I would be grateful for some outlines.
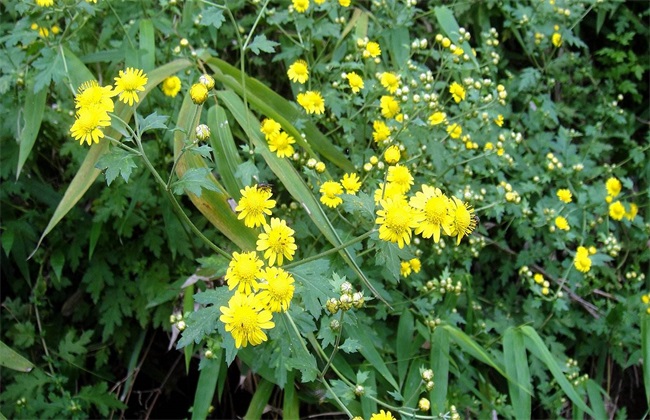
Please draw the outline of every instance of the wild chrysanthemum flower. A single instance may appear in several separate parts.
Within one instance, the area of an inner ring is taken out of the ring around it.
[[[418,407],[420,411],[426,412],[430,410],[430,401],[426,398],[421,398],[418,403]]]
[[[387,89],[389,93],[394,94],[399,87],[400,83],[399,76],[392,72],[383,72],[380,77],[380,82],[383,87]]]
[[[293,155],[294,149],[291,144],[295,143],[295,139],[284,131],[279,134],[268,138],[269,150],[276,153],[279,158],[289,157]]]
[[[494,120],[495,124],[499,127],[502,127],[504,123],[504,119],[503,115],[499,114]]]
[[[282,265],[284,258],[292,260],[297,248],[294,237],[294,230],[288,227],[285,221],[278,218],[271,218],[271,223],[263,225],[264,233],[258,234],[257,251],[264,251],[264,258],[268,260],[268,266],[274,266],[277,260],[277,265]]]
[[[265,215],[271,215],[271,209],[275,207],[276,201],[271,199],[272,193],[266,189],[262,189],[257,186],[246,186],[243,190],[239,190],[243,197],[239,201],[238,205],[234,210],[240,212],[238,216],[239,220],[244,219],[244,224],[248,227],[254,228],[265,224]]]
[[[233,257],[229,264],[226,274],[224,277],[227,282],[230,291],[236,287],[238,292],[247,295],[259,289],[259,279],[262,273],[263,261],[258,258],[256,252],[241,253],[233,252]]]
[[[392,118],[400,112],[400,104],[396,101],[394,97],[385,95],[380,98],[380,102],[381,114],[386,118]]]
[[[412,272],[412,270],[411,266],[408,261],[402,261],[400,264],[400,275],[405,278],[409,276]]]
[[[451,213],[453,217],[453,221],[451,227],[451,236],[457,236],[457,245],[459,244],[463,236],[468,236],[476,227],[476,221],[474,211],[471,207],[456,197],[452,197],[452,204]]]
[[[309,7],[309,0],[292,0],[293,6],[296,11],[300,13],[303,13],[307,11]]]
[[[316,91],[308,91],[304,93],[299,93],[297,96],[297,102],[310,114],[314,113],[318,115],[324,113],[325,109],[324,104],[324,100],[320,92]]]
[[[349,7],[351,3],[351,0],[339,0],[339,5],[343,7]]]
[[[370,420],[396,420],[394,416],[393,418],[391,411],[384,411],[382,408],[379,413],[375,413],[371,415]]]
[[[625,215],[626,211],[625,212],[625,208],[621,202],[617,200],[617,201],[610,204],[609,207],[609,216],[613,219],[618,221],[622,219]]]
[[[48,7],[53,5],[54,4],[54,0],[36,0],[36,4],[41,7]]]
[[[320,190],[321,196],[320,201],[325,205],[331,208],[334,208],[341,204],[342,202],[340,195],[343,194],[343,189],[342,185],[338,182],[334,181],[326,181],[321,185]]]
[[[557,48],[558,48],[561,46],[562,42],[562,37],[560,33],[558,33],[556,32],[552,34],[551,40],[553,45]]]
[[[409,170],[408,167],[401,165],[397,165],[389,167],[387,177],[387,181],[394,185],[398,186],[402,194],[403,194],[409,191],[414,182],[414,179]]]
[[[382,200],[389,199],[404,198],[404,194],[402,192],[402,186],[388,182],[384,189],[384,184],[380,183],[374,194],[374,200],[375,204],[379,204]]]
[[[453,123],[448,126],[446,130],[449,135],[452,139],[459,139],[462,134],[462,128],[459,124],[455,123]]]
[[[414,211],[403,197],[399,197],[394,199],[386,199],[381,202],[381,209],[376,212],[378,216],[375,223],[380,225],[379,232],[379,238],[386,241],[397,243],[399,248],[403,248],[405,244],[410,244],[412,233],[412,229],[417,227],[416,215]]]
[[[139,101],[138,91],[145,91],[144,87],[148,80],[142,69],[135,69],[130,67],[125,70],[127,71],[120,70],[118,77],[114,77],[115,83],[115,93],[119,94],[119,100],[131,106]]]
[[[387,163],[391,165],[395,164],[399,161],[401,156],[401,152],[398,145],[393,145],[389,147],[388,147],[386,151],[384,153],[384,158],[386,162]]]
[[[75,97],[75,107],[79,109],[91,109],[106,112],[113,112],[114,108],[114,104],[111,98],[116,95],[111,86],[107,86],[103,87],[99,85],[97,81],[92,80],[84,83],[78,88],[77,94]]]
[[[260,284],[260,290],[259,297],[260,301],[264,303],[265,307],[272,312],[284,312],[288,310],[295,289],[293,276],[289,273],[282,269],[277,267],[269,267],[264,270],[261,277],[267,282]]]
[[[181,88],[181,79],[177,76],[170,76],[165,79],[160,87],[165,95],[173,98],[180,92]]]
[[[616,197],[620,192],[622,188],[622,186],[621,181],[614,177],[610,177],[606,182],[605,186],[607,191],[608,195],[612,197]]]
[[[383,121],[379,120],[375,120],[373,123],[373,140],[378,143],[385,140],[389,138],[391,133],[390,129]]]
[[[559,189],[556,194],[559,199],[563,202],[566,203],[570,203],[572,200],[572,194],[570,190],[566,189]]]
[[[345,193],[353,195],[357,193],[361,186],[361,182],[359,176],[355,173],[345,173],[341,181],[341,186],[345,189]]]
[[[287,75],[292,82],[303,84],[308,80],[309,76],[309,70],[307,62],[304,60],[300,59],[291,64],[287,71]]]
[[[103,128],[111,125],[110,118],[106,112],[98,109],[83,109],[78,112],[75,122],[70,129],[71,136],[76,140],[80,141],[81,145],[85,140],[88,145],[92,145],[92,143],[99,143],[99,139],[104,137]]]
[[[366,58],[372,57],[373,58],[377,57],[381,54],[381,50],[379,44],[375,42],[371,41],[367,43],[363,52],[363,57]]]
[[[626,210],[625,217],[630,221],[634,219],[638,213],[638,207],[635,203],[631,203],[630,206],[630,210],[628,213]]]
[[[544,278],[542,274],[538,273],[537,273],[535,274],[534,274],[533,278],[536,284],[541,284],[544,282]]]
[[[591,267],[592,262],[589,256],[589,251],[584,246],[578,246],[574,260],[574,265],[578,271],[585,273],[589,271]]]
[[[275,325],[272,319],[272,313],[264,307],[258,296],[254,294],[246,295],[236,292],[230,299],[227,307],[221,305],[220,310],[222,314],[219,319],[225,324],[225,330],[231,333],[235,341],[236,348],[246,347],[249,343],[254,346],[266,341],[267,337],[263,330],[273,328]]]
[[[455,102],[458,103],[465,99],[465,96],[466,92],[462,85],[458,84],[457,82],[453,82],[450,87],[449,90]]]
[[[442,193],[440,189],[423,184],[420,191],[410,198],[409,204],[421,214],[417,219],[417,225],[415,229],[415,234],[421,234],[423,238],[427,239],[433,237],[435,243],[439,242],[442,229],[447,235],[452,236],[452,226],[454,219],[452,212],[452,203],[450,199]]]
[[[272,137],[280,134],[281,128],[281,124],[270,118],[266,118],[261,122],[260,130],[265,136],[268,141]]]
[[[200,105],[204,103],[207,100],[209,91],[205,85],[201,83],[196,83],[191,86],[189,93],[192,100],[195,104]]]
[[[352,92],[357,93],[362,89],[364,88],[364,82],[362,78],[356,73],[354,72],[349,72],[351,73],[347,73],[346,77],[351,88]]]
[[[314,169],[315,169],[317,173],[321,173],[325,172],[326,168],[326,166],[324,162],[320,161],[315,164]]]
[[[213,77],[208,74],[202,74],[199,78],[199,83],[203,84],[208,90],[209,91],[213,89],[215,85],[215,81]]]
[[[571,230],[568,222],[566,218],[562,216],[557,216],[554,222],[556,227],[561,230],[567,231]]]
[[[446,114],[443,112],[438,111],[433,113],[428,117],[429,124],[433,126],[438,125],[446,121]]]

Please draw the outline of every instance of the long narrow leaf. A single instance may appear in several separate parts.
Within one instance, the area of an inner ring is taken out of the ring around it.
[[[460,38],[460,28],[451,10],[445,6],[438,6],[434,8],[434,13],[439,24],[445,33],[455,44],[459,44],[463,50],[470,58],[477,69],[480,68],[477,61],[468,42]]]
[[[596,415],[595,418],[600,419],[604,419],[609,418],[605,406],[605,401],[603,397],[607,393],[592,379],[588,379],[586,383],[587,392],[589,399],[590,405],[592,409]]]
[[[647,403],[650,407],[650,316],[643,315],[641,321],[641,344],[642,348],[643,368],[643,376],[645,388],[646,398]]]
[[[44,113],[46,99],[49,91],[49,87],[45,87],[35,94],[32,94],[33,86],[29,86],[25,89],[26,95],[26,100],[23,108],[24,118],[24,125],[22,130],[19,135],[19,155],[16,175],[16,179],[19,178],[22,168],[32,150],[39,132]]]
[[[213,400],[221,367],[224,363],[222,358],[224,352],[222,348],[216,351],[216,357],[212,359],[205,359],[203,362],[203,368],[200,373],[194,398],[192,413],[192,420],[207,418],[212,400]]]
[[[433,378],[435,385],[431,391],[429,397],[431,404],[431,413],[443,413],[445,410],[445,403],[447,398],[449,375],[449,335],[446,329],[440,328],[436,328],[433,333],[431,341],[430,358],[430,364],[435,376]]]
[[[358,340],[361,346],[359,351],[373,367],[375,369],[398,391],[399,387],[393,376],[388,369],[384,361],[384,359],[376,349],[374,344],[367,332],[367,327],[362,327],[358,324],[353,325],[346,325],[346,331],[349,336]]]
[[[494,368],[500,374],[505,377],[507,376],[502,367],[497,364],[483,348],[470,337],[458,328],[450,325],[442,325],[441,328],[444,328],[449,334],[452,339],[466,352],[478,360]]]
[[[12,349],[0,340],[0,366],[6,367],[12,369],[24,372],[30,372],[35,366],[28,360]]]
[[[141,19],[139,24],[140,68],[144,70],[144,72],[149,72],[155,67],[155,35],[153,22],[149,19]]]
[[[245,420],[260,419],[268,402],[270,397],[273,390],[274,384],[266,379],[261,379],[251,401],[248,409],[244,417]]]
[[[398,379],[400,384],[403,384],[414,348],[414,318],[412,313],[407,309],[405,309],[400,317],[397,330],[396,345],[396,352],[398,372]]]
[[[210,138],[215,160],[217,171],[221,177],[224,186],[227,192],[233,197],[238,197],[240,189],[244,188],[241,182],[235,175],[238,166],[242,161],[237,149],[234,139],[232,135],[226,113],[222,106],[217,105],[212,107],[208,111],[208,125],[213,135]]]
[[[294,385],[295,375],[295,371],[291,371],[287,372],[287,383],[284,388],[283,409],[283,418],[290,419],[296,419],[300,418],[299,411],[299,400],[296,388]]]
[[[531,419],[531,402],[530,385],[531,381],[529,368],[523,336],[519,330],[514,328],[509,328],[504,332],[503,342],[505,370],[508,376],[508,386],[514,412],[517,419]]]

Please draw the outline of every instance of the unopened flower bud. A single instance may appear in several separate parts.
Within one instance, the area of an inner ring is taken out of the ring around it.
[[[199,82],[202,84],[209,90],[213,89],[215,85],[215,81],[213,77],[207,74],[200,75]]]
[[[204,141],[208,140],[210,136],[210,130],[208,126],[204,124],[201,124],[196,127],[195,132],[196,132],[196,136],[199,140]]]

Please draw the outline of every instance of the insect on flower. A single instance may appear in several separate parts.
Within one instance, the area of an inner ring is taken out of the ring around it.
[[[259,190],[272,193],[273,191],[273,184],[269,183],[259,183],[258,182],[257,187]]]

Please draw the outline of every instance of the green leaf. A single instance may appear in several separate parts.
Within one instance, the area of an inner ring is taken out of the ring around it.
[[[339,346],[339,349],[343,351],[348,354],[355,353],[361,348],[361,346],[358,340],[351,338],[347,338],[343,344]]]
[[[108,391],[108,384],[105,382],[98,382],[97,384],[90,386],[84,386],[75,397],[93,404],[103,417],[108,417],[109,415],[110,409],[125,409],[127,406],[116,398],[116,396]]]
[[[508,386],[514,412],[517,419],[530,419],[531,415],[531,379],[524,341],[524,337],[519,329],[510,327],[504,332],[503,343],[505,370],[508,377]]]
[[[139,40],[140,68],[146,73],[148,73],[155,68],[155,54],[156,50],[154,25],[151,19],[141,19],[139,23]]]
[[[96,165],[96,168],[106,172],[104,173],[106,180],[108,186],[117,178],[118,174],[123,178],[125,182],[128,182],[133,169],[137,167],[133,159],[136,155],[118,147],[112,147],[108,152],[101,156]]]
[[[276,46],[280,45],[279,43],[269,40],[268,40],[264,34],[260,35],[257,35],[253,40],[248,46],[247,48],[251,50],[255,55],[259,55],[261,51],[269,53],[274,53]]]
[[[451,10],[445,6],[438,6],[434,8],[434,13],[439,24],[443,31],[452,41],[455,45],[460,45],[464,52],[469,56],[478,71],[479,66],[475,56],[472,52],[472,49],[468,42],[463,39],[459,44],[460,36],[460,28]]]
[[[207,336],[213,333],[217,326],[218,319],[221,314],[219,307],[213,306],[202,308],[189,314],[186,320],[186,328],[183,332],[181,338],[178,342],[176,348],[179,349],[194,343],[198,344]]]
[[[50,258],[50,263],[58,281],[61,282],[62,271],[65,261],[65,256],[62,250],[58,249],[52,253],[52,255]]]
[[[258,386],[249,405],[248,409],[244,417],[245,420],[260,419],[268,403],[275,384],[262,378],[258,384]]]
[[[192,410],[192,419],[204,419],[208,416],[211,403],[214,397],[221,366],[223,365],[223,350],[219,349],[216,353],[214,359],[203,359],[203,367],[200,372]]]
[[[292,371],[288,373],[287,385],[284,388],[284,394],[282,410],[283,418],[290,419],[296,419],[300,418],[299,411],[300,402],[294,384],[294,372]]]
[[[288,271],[294,276],[296,283],[296,294],[302,297],[305,308],[315,319],[319,319],[322,313],[322,309],[331,293],[326,279],[323,274],[329,272],[329,262],[324,258],[294,267]]]
[[[461,330],[451,325],[446,324],[439,327],[448,331],[450,337],[466,352],[478,360],[494,368],[500,374],[505,377],[507,376],[502,367],[497,364],[489,355],[484,348],[474,341],[474,340]]]
[[[0,341],[0,366],[27,373],[31,371],[35,366],[28,360],[16,352],[4,343],[5,342]]]
[[[449,334],[445,329],[438,327],[434,330],[431,341],[430,360],[431,369],[434,371],[434,379],[435,386],[430,392],[429,398],[431,403],[431,413],[442,413],[446,411],[445,403],[447,399],[449,376],[449,353],[450,349],[449,342]]]
[[[346,325],[345,330],[346,334],[351,337],[355,337],[361,345],[359,351],[366,359],[389,383],[396,391],[400,388],[385,364],[384,359],[377,350],[371,338],[368,334],[369,327],[365,325],[362,326],[360,322]]]
[[[224,108],[218,105],[211,107],[208,111],[208,125],[213,136],[210,136],[210,141],[214,151],[216,168],[222,179],[223,184],[230,196],[239,198],[240,194],[239,192],[243,187],[242,178],[238,178],[236,175],[242,162],[240,155],[231,132],[229,123]]]
[[[212,7],[206,9],[201,12],[201,16],[200,23],[203,26],[213,26],[218,30],[226,20],[224,14],[222,10],[216,7]]]
[[[49,48],[44,48],[41,52],[41,56],[32,64],[35,69],[39,70],[35,77],[33,89],[33,92],[36,93],[48,87],[52,80],[56,82],[60,81],[64,74],[64,66],[61,54],[53,49]]]
[[[24,106],[22,110],[24,114],[24,125],[18,136],[19,146],[19,153],[16,176],[18,180],[23,166],[29,156],[34,145],[39,132],[44,113],[45,105],[49,89],[45,86],[34,94],[29,84],[26,93],[26,98]]]
[[[590,404],[595,414],[597,419],[605,419],[609,417],[607,411],[605,407],[605,402],[604,398],[606,398],[607,394],[600,385],[596,383],[593,379],[588,379],[586,383],[587,394],[588,394]]]
[[[149,130],[158,129],[166,129],[168,128],[165,123],[169,117],[163,115],[159,115],[155,112],[145,117],[147,118],[143,118],[138,114],[136,114],[136,122],[140,135]]]
[[[414,346],[415,342],[414,338],[414,318],[412,312],[406,308],[402,313],[398,324],[396,340],[396,352],[399,383],[403,385],[410,362],[411,357],[415,350]]]
[[[219,191],[218,187],[207,178],[211,173],[209,168],[190,168],[184,173],[180,179],[172,184],[174,194],[181,195],[185,191],[193,194],[200,198],[201,196],[203,188],[213,191]]]
[[[643,376],[645,388],[646,398],[648,405],[650,405],[650,316],[644,314],[641,319],[641,343],[643,363]]]
[[[93,332],[92,330],[84,331],[78,339],[76,336],[76,330],[70,329],[59,343],[58,351],[60,357],[69,362],[73,363],[76,357],[87,353],[87,347],[91,340]]]

